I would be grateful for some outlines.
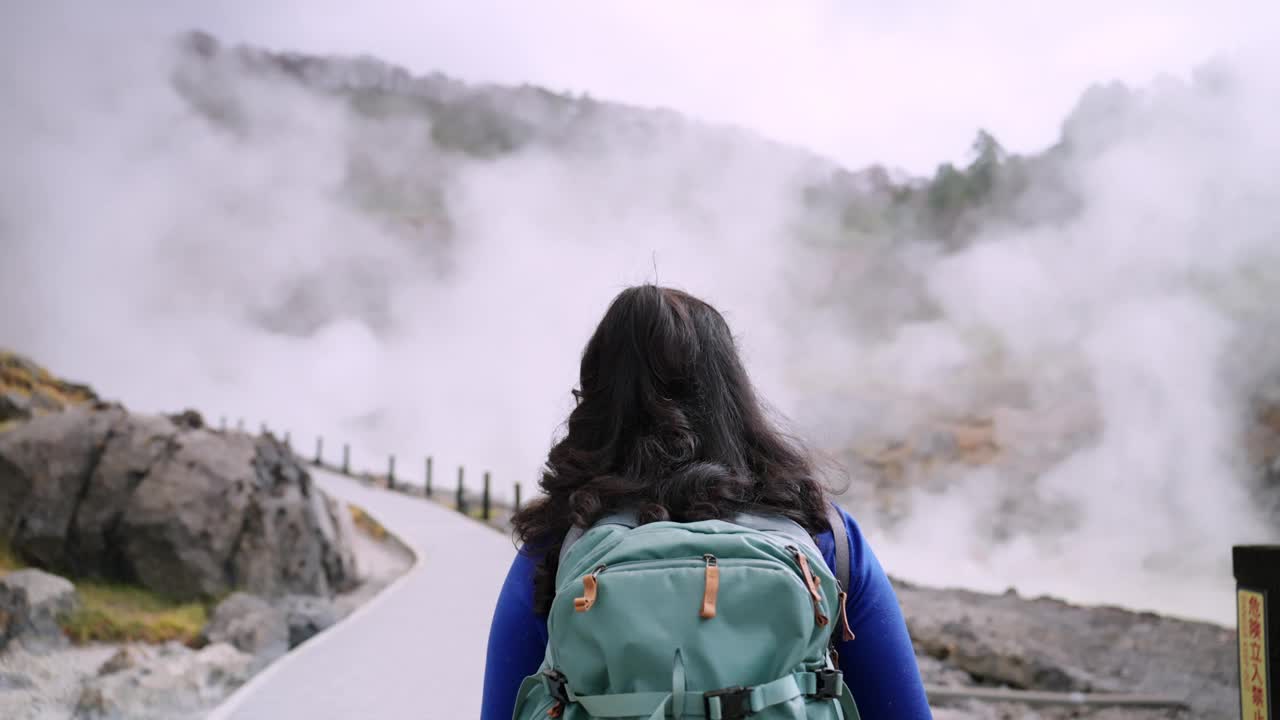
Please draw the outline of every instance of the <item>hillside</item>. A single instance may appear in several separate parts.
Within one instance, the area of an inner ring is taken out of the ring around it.
[[[728,158],[743,143],[802,167],[806,177],[801,192],[811,214],[833,222],[827,230],[850,242],[884,233],[897,238],[928,237],[954,248],[965,246],[981,226],[996,222],[1016,225],[1066,219],[1080,206],[1062,171],[1073,152],[1098,152],[1099,144],[1062,143],[1040,155],[1009,154],[990,133],[977,131],[967,166],[941,165],[932,178],[914,178],[882,166],[852,170],[797,148],[783,145],[739,128],[706,124],[665,109],[651,109],[554,92],[534,86],[469,85],[438,72],[421,76],[372,57],[326,57],[225,45],[209,34],[187,34],[181,46],[187,60],[175,77],[175,87],[198,111],[225,128],[251,133],[254,97],[227,81],[236,73],[298,85],[342,100],[360,121],[388,129],[410,126],[419,140],[414,147],[432,171],[411,180],[384,172],[373,148],[366,147],[348,157],[345,188],[364,209],[410,225],[430,227],[447,239],[449,220],[441,196],[457,158],[493,159],[530,151],[586,155],[606,152],[621,142],[636,151],[667,151],[672,142],[697,146]],[[1080,114],[1105,101],[1113,106],[1127,102],[1121,89],[1099,89],[1083,99]]]
[[[842,331],[860,339],[892,344],[904,330],[947,321],[950,312],[927,281],[921,255],[936,263],[997,239],[1071,225],[1087,211],[1089,188],[1081,184],[1081,167],[1138,137],[1164,113],[1196,98],[1221,96],[1233,80],[1225,67],[1206,67],[1191,85],[1158,92],[1104,83],[1089,90],[1063,125],[1062,140],[1039,155],[1013,155],[986,131],[978,131],[967,166],[942,165],[930,178],[912,178],[879,166],[854,170],[734,128],[707,125],[666,110],[639,108],[527,86],[468,85],[438,72],[420,76],[372,57],[322,57],[227,45],[204,33],[191,33],[181,43],[183,58],[173,75],[174,87],[196,112],[227,133],[271,136],[270,105],[299,102],[294,96],[263,93],[283,89],[338,101],[344,123],[343,174],[337,184],[340,200],[375,220],[446,277],[463,238],[452,208],[461,174],[473,166],[521,156],[579,158],[616,155],[625,146],[625,158],[689,152],[755,169],[761,162],[801,180],[781,191],[795,192],[801,209],[785,219],[793,244],[810,248],[828,275],[806,279],[809,306],[834,314]],[[1089,367],[1066,348],[1055,361],[1053,381],[1038,377],[1040,357],[1017,357],[1025,348],[1001,346],[1020,339],[992,336],[993,328],[967,327],[984,358],[913,396],[891,380],[872,387],[842,388],[849,379],[830,376],[830,368],[801,384],[818,392],[844,392],[891,408],[870,427],[856,422],[840,456],[876,480],[880,496],[867,499],[891,517],[904,501],[904,478],[911,488],[993,463],[1004,477],[1035,477],[1097,439],[1105,421],[1102,397],[1090,391]],[[1273,465],[1280,456],[1280,421],[1275,369],[1280,360],[1259,331],[1271,316],[1255,307],[1258,298],[1222,296],[1212,300],[1243,327],[1231,345],[1242,358],[1232,361],[1231,391],[1244,403],[1237,443],[1264,506],[1280,508]],[[392,298],[368,290],[389,272],[369,256],[347,268],[351,305],[333,306],[333,293],[318,294],[299,282],[280,304],[256,309],[258,321],[271,331],[306,335],[338,316],[356,315],[375,329],[393,326]],[[664,180],[638,166],[639,182]],[[1232,281],[1205,276],[1208,286]]]
[[[911,581],[1059,596],[1231,622],[1218,591],[1230,585],[1229,546],[1276,539],[1279,391],[1280,200],[1268,161],[1280,141],[1260,110],[1274,106],[1274,87],[1228,65],[1139,88],[1100,83],[1064,118],[1060,140],[1041,152],[1013,153],[978,128],[967,161],[915,178],[885,167],[849,168],[738,128],[714,126],[678,114],[534,88],[469,85],[439,73],[418,75],[372,58],[322,57],[233,45],[198,33],[172,46],[85,70],[108,47],[47,63],[14,105],[12,191],[0,213],[0,235],[19,250],[0,271],[26,310],[10,318],[10,345],[153,409],[184,407],[325,439],[326,451],[348,443],[373,467],[394,453],[410,469],[432,454],[439,468],[491,471],[497,489],[531,481],[563,416],[582,342],[619,286],[652,280],[689,289],[724,309],[762,393],[796,433],[835,461],[831,477],[891,567]],[[849,98],[848,112],[877,112],[865,99]]]

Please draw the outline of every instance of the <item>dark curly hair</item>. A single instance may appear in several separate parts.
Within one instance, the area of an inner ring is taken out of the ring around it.
[[[826,489],[816,478],[810,458],[800,445],[773,427],[750,382],[725,319],[714,307],[682,291],[644,284],[619,293],[585,347],[581,360],[579,386],[573,393],[577,403],[567,419],[567,435],[550,449],[540,483],[543,494],[513,517],[516,536],[527,546],[542,553],[535,575],[534,609],[544,616],[550,609],[562,540],[572,526],[587,527],[605,515],[624,507],[637,509],[640,523],[668,520],[691,521],[728,517],[743,511],[766,512],[787,516],[815,534],[826,528]]]

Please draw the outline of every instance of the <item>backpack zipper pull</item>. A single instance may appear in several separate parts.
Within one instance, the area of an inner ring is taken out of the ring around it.
[[[846,591],[839,594],[839,614],[841,619],[842,637],[845,642],[853,641],[856,638],[849,624],[847,613],[847,602],[848,596]]]
[[[788,546],[799,565],[810,594],[813,604],[815,621],[819,627],[825,627],[830,619],[822,612],[821,603],[822,599],[817,581],[813,575],[806,555],[796,546]]]
[[[705,585],[700,617],[707,619],[714,618],[716,614],[716,606],[719,584],[719,573],[718,560],[713,554],[705,554],[704,558],[705,564]]]
[[[583,578],[584,590],[584,595],[574,599],[574,607],[576,612],[588,612],[595,603],[597,598],[598,584],[597,576],[606,569],[606,565],[600,565],[594,571]]]

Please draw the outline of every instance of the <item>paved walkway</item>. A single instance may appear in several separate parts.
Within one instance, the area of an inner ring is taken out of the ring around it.
[[[479,717],[487,630],[498,591],[516,551],[509,538],[427,500],[371,488],[344,477],[313,469],[312,474],[321,487],[335,497],[360,505],[417,553],[417,562],[405,575],[343,621],[266,669],[214,711],[208,720],[429,720]]]

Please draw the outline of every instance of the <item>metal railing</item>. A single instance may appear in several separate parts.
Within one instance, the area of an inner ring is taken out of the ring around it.
[[[492,472],[484,470],[479,491],[473,490],[466,485],[466,469],[464,465],[458,465],[456,485],[447,496],[441,496],[434,482],[435,464],[433,456],[424,455],[422,485],[411,483],[406,476],[397,474],[397,456],[393,453],[388,455],[384,472],[353,470],[351,443],[342,443],[341,462],[328,462],[324,456],[325,444],[323,435],[316,436],[314,456],[305,457],[292,447],[292,432],[285,431],[278,438],[265,422],[259,425],[259,434],[277,438],[300,462],[392,491],[436,502],[501,531],[510,529],[510,517],[522,507],[522,483],[513,483],[513,502],[508,503],[494,497]],[[236,422],[235,431],[245,433],[245,421],[241,419]],[[220,418],[220,431],[228,432],[227,417]]]

